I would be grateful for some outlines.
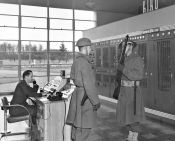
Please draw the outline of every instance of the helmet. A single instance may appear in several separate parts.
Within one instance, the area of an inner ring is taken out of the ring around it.
[[[134,49],[137,45],[137,43],[131,40],[128,40],[127,44],[132,44],[132,45]]]
[[[76,46],[80,47],[87,46],[91,46],[91,40],[87,38],[81,38],[77,41]]]

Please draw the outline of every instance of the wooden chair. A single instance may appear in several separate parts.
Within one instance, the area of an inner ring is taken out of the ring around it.
[[[21,135],[28,134],[30,137],[31,130],[31,125],[32,119],[31,121],[31,116],[27,108],[22,105],[17,105],[19,104],[13,105],[9,105],[9,103],[7,99],[7,97],[4,97],[1,99],[2,101],[1,111],[2,109],[4,112],[4,133],[1,133],[2,135],[0,139],[6,136]],[[7,131],[7,122],[9,123],[13,123],[22,121],[26,121],[24,120],[28,120],[29,125],[29,129],[30,129],[28,132],[18,132],[12,133]],[[22,116],[16,116],[14,117],[9,114],[8,115],[8,110],[12,107],[21,107],[25,109],[28,113],[28,115]]]

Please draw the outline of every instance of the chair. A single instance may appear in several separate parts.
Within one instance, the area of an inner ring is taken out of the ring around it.
[[[31,116],[27,108],[22,105],[17,105],[19,104],[13,105],[9,105],[9,103],[7,99],[7,97],[4,97],[1,99],[2,101],[1,111],[2,109],[4,112],[4,133],[1,133],[2,135],[0,139],[6,136],[21,135],[25,134],[29,134],[30,136],[31,130]],[[9,123],[13,123],[22,121],[26,121],[24,120],[28,120],[30,131],[28,132],[17,132],[15,133],[7,132],[7,122]],[[8,115],[8,110],[12,107],[21,107],[25,109],[28,113],[28,115],[23,116],[19,116],[15,117],[17,116],[14,117],[9,114]]]

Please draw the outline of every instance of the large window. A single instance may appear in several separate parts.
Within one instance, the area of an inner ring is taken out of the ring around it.
[[[68,20],[58,19],[51,19],[50,22],[50,28],[53,29],[61,29],[62,30],[67,29],[71,29],[72,31],[72,20]]]
[[[19,9],[18,5],[14,4],[6,4],[0,3],[0,14],[4,14],[17,15],[19,14]]]
[[[49,10],[50,16],[49,14],[50,18],[56,18],[69,19],[73,19],[73,10],[71,9],[62,9],[54,8],[50,8]]]
[[[47,26],[47,22],[46,18],[40,18],[26,17],[22,17],[22,27],[26,27],[37,28],[46,28]]]
[[[21,11],[20,11],[20,6],[16,4],[6,4],[0,3],[0,20],[1,18],[0,27],[0,66],[1,70],[0,79],[0,91],[10,91],[14,90],[15,85],[18,80],[21,79],[21,75],[25,69],[31,69],[34,73],[35,78],[41,86],[49,80],[58,75],[59,75],[60,70],[66,70],[66,74],[69,75],[71,65],[73,61],[73,43],[83,36],[82,35],[83,30],[87,30],[96,26],[96,16],[95,12],[91,11],[75,10],[75,12],[71,9],[49,8],[49,16],[47,19],[47,7],[41,7],[33,6],[21,5]],[[75,20],[75,28],[73,23]],[[7,87],[11,85],[14,87]],[[75,14],[73,17],[73,12]]]
[[[0,19],[2,19],[4,20],[1,20],[0,25],[1,26],[6,26],[17,27],[18,25],[18,17],[16,16],[2,15],[0,15]]]
[[[75,21],[75,30],[87,30],[87,29],[95,27],[96,23],[97,22],[91,21]]]
[[[16,28],[2,27],[0,27],[0,40],[18,40],[19,36],[18,38],[18,29]]]
[[[92,11],[76,10],[75,11],[75,19],[78,20],[83,20],[96,21],[96,13]]]
[[[24,16],[28,16],[43,17],[47,17],[47,8],[45,7],[29,6],[23,5],[21,7],[21,15]]]

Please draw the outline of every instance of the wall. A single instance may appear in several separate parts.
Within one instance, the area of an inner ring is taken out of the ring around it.
[[[115,22],[105,25],[99,27],[84,31],[83,34],[84,37],[87,37],[91,39],[91,40],[95,40],[100,39],[114,37],[114,36],[129,33],[139,31],[144,31],[142,30],[153,28],[162,26],[167,25],[171,25],[175,24],[175,5],[168,7],[153,11],[153,12],[146,13],[136,16],[130,18]]]
[[[130,17],[135,16],[133,14],[121,13],[103,12],[101,11],[100,13],[98,10],[97,15],[97,26],[99,26],[107,24],[112,22],[117,21]]]

